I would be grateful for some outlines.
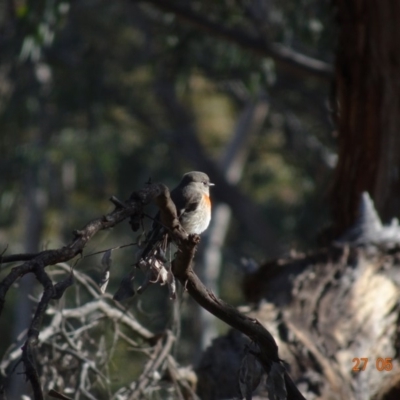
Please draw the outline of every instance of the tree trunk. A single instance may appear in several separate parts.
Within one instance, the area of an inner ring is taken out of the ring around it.
[[[374,200],[378,211],[384,221],[398,214],[400,207],[400,189],[399,180],[400,158],[400,72],[399,68],[400,60],[399,44],[400,40],[400,3],[396,0],[381,2],[370,0],[336,0],[339,34],[336,68],[336,113],[338,132],[338,151],[339,159],[331,195],[334,221],[334,236],[339,235],[353,223],[357,216],[357,207],[362,191],[368,191]]]

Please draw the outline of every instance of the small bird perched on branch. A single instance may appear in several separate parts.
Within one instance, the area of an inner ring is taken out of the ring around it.
[[[215,184],[210,182],[208,175],[202,172],[193,171],[185,174],[179,184],[171,191],[170,195],[176,207],[178,217],[182,226],[188,234],[200,234],[206,230],[209,225],[211,218],[211,205],[209,188]],[[160,241],[166,232],[165,228],[161,225],[159,212],[157,214],[153,223],[152,229],[147,236],[146,240],[147,244],[142,253],[141,257],[144,259],[156,243]]]
[[[176,206],[179,219],[183,227],[188,234],[200,234],[206,230],[209,225],[211,218],[211,205],[209,187],[215,185],[210,182],[208,175],[202,172],[193,171],[185,174],[176,188],[171,191],[171,198]]]
[[[211,218],[211,212],[210,189],[214,184],[210,182],[208,175],[202,172],[194,171],[184,174],[179,184],[171,191],[170,196],[176,207],[179,220],[184,230],[189,234],[200,234],[206,230],[209,225]],[[156,280],[167,281],[167,277],[160,276],[165,270],[164,265],[167,261],[165,254],[169,242],[167,229],[161,224],[160,217],[160,213],[157,213],[153,223],[152,229],[148,234],[146,238],[146,244],[140,255],[138,265],[141,269],[152,270],[154,275],[158,271],[159,276]],[[173,277],[168,273],[171,279]]]
[[[171,263],[166,256],[166,251],[171,239],[168,234],[168,228],[162,224],[160,215],[159,211],[154,219],[152,230],[147,234],[144,249],[140,251],[138,258],[135,263],[136,267],[142,270],[146,277],[136,291],[134,287],[135,269],[133,269],[127,276],[123,278],[117,291],[114,295],[114,299],[118,301],[122,301],[133,296],[136,292],[141,294],[150,284],[158,282],[162,285],[167,284],[170,294],[171,299],[176,299],[176,285],[174,276],[171,269]],[[209,225],[211,218],[211,205],[209,189],[215,184],[210,182],[208,175],[202,172],[192,171],[184,175],[178,186],[170,192],[170,197],[174,203],[180,223],[184,230],[189,234],[194,234],[198,235],[205,231]],[[134,220],[134,225],[133,231],[137,230],[136,223]]]

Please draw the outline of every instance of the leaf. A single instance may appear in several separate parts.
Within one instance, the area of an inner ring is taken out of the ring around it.
[[[242,361],[239,373],[239,386],[241,394],[246,400],[251,400],[253,391],[256,389],[260,382],[262,374],[262,369],[256,357],[252,352],[248,351],[244,357]]]
[[[167,259],[165,251],[161,248],[160,247],[156,253],[156,258],[160,261],[164,263],[168,262],[167,261]]]
[[[102,294],[104,294],[106,291],[109,281],[110,275],[110,273],[107,269],[103,275],[100,280],[99,284],[99,288]]]
[[[116,293],[114,294],[113,299],[117,301],[122,302],[122,301],[132,297],[135,295],[135,291],[133,285],[133,283],[134,273],[132,273],[127,276],[123,278],[118,289]]]
[[[279,363],[273,361],[270,371],[267,378],[266,385],[267,390],[270,400],[287,400],[287,392],[284,377],[285,368]]]
[[[171,270],[169,268],[167,276],[167,283],[169,291],[170,298],[171,300],[175,300],[176,298],[176,282],[173,274]]]
[[[111,256],[112,252],[112,249],[108,249],[104,254],[101,261],[102,265],[106,268],[104,269],[110,270],[112,264],[112,260]]]
[[[110,274],[110,269],[112,264],[112,260],[111,256],[112,250],[111,249],[107,251],[106,251],[103,256],[101,262],[104,267],[104,269],[98,284],[101,292],[102,293],[104,294],[107,288],[109,282]]]

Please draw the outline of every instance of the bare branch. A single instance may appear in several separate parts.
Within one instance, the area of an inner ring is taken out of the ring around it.
[[[161,366],[168,356],[172,348],[175,338],[171,331],[166,332],[165,344],[163,346],[162,343],[163,337],[160,337],[158,344],[157,342],[158,350],[153,359],[149,360],[142,373],[138,381],[137,385],[128,400],[133,400],[142,398],[143,392],[148,385],[151,381],[154,374]]]
[[[23,254],[3,255],[0,256],[0,265],[4,263],[18,262],[23,261],[28,261],[32,259],[38,255],[38,253],[25,253]]]
[[[72,259],[77,255],[82,253],[85,246],[94,235],[101,230],[115,226],[116,224],[133,215],[137,215],[141,213],[143,205],[149,203],[153,198],[161,193],[166,189],[159,185],[151,185],[137,193],[132,194],[130,200],[125,203],[117,202],[118,203],[114,211],[109,214],[88,223],[83,229],[74,232],[75,237],[71,243],[59,249],[43,251],[37,254],[20,266],[14,267],[4,279],[0,282],[0,315],[4,306],[6,294],[13,283],[19,278],[28,273],[33,273],[43,287],[43,292],[42,297],[38,304],[33,318],[29,328],[26,341],[22,348],[22,358],[25,368],[25,373],[32,386],[34,397],[35,400],[41,400],[44,398],[40,383],[39,377],[35,363],[34,350],[37,346],[39,341],[39,334],[44,316],[51,300],[60,298],[66,288],[72,284],[72,275],[68,278],[54,286],[52,281],[44,269],[48,266],[67,261]]]
[[[184,286],[192,297],[197,302],[204,308],[224,322],[248,336],[259,348],[261,352],[257,356],[268,375],[272,366],[281,363],[278,353],[278,347],[272,335],[255,319],[246,316],[242,314],[233,307],[219,299],[203,285],[193,270],[192,263],[200,238],[198,235],[190,235],[186,238],[179,236],[179,230],[174,230],[171,225],[171,233],[173,238],[179,245],[179,250],[172,264],[172,269],[175,276]],[[284,369],[284,379],[288,395],[288,399],[304,399],[286,371]],[[160,208],[161,215],[164,221],[170,220],[176,222],[176,210],[168,208]],[[175,211],[175,215],[167,215],[173,213]],[[178,232],[178,236],[174,235]]]
[[[242,31],[225,27],[221,23],[217,23],[194,11],[190,8],[175,4],[172,2],[164,0],[142,0],[142,1],[153,4],[162,10],[173,13],[178,17],[197,27],[214,35],[252,51],[262,56],[272,57],[280,68],[301,78],[308,76],[326,81],[331,81],[333,74],[333,70],[332,66],[324,62],[297,52],[280,44],[274,43],[269,43],[263,38],[253,37]]]
[[[277,346],[273,337],[257,320],[244,316],[235,309],[218,298],[204,287],[192,269],[191,265],[200,238],[196,235],[188,235],[180,225],[175,206],[171,199],[168,188],[161,184],[150,184],[139,192],[132,195],[130,199],[123,207],[119,205],[112,213],[89,222],[83,229],[75,233],[75,239],[68,245],[60,249],[43,251],[32,259],[17,267],[14,267],[0,284],[0,304],[4,305],[4,299],[11,284],[26,273],[32,272],[43,287],[43,293],[28,331],[27,339],[22,349],[22,358],[25,368],[25,372],[32,386],[35,400],[44,398],[35,362],[34,352],[40,340],[59,333],[76,336],[74,331],[67,333],[63,327],[65,318],[82,318],[93,311],[100,312],[109,319],[124,324],[150,343],[154,343],[155,336],[144,328],[130,315],[121,310],[117,310],[100,297],[95,282],[76,271],[76,277],[97,300],[74,309],[61,310],[59,317],[56,315],[49,327],[39,339],[39,334],[44,316],[51,300],[58,297],[72,281],[72,275],[65,264],[60,264],[70,275],[55,286],[45,270],[46,266],[69,260],[81,253],[86,244],[99,230],[111,227],[128,217],[142,212],[142,206],[153,199],[160,208],[160,218],[173,241],[177,244],[179,249],[176,258],[172,264],[172,271],[192,296],[200,305],[231,326],[248,336],[258,347],[260,352],[257,356],[267,373],[277,364],[281,365]],[[131,394],[131,399],[137,398],[151,381],[149,374],[165,367],[164,362],[167,358],[175,338],[168,330],[166,336],[159,337],[159,343],[166,342],[153,355],[141,378]],[[93,398],[88,389],[93,383],[89,374],[91,367],[91,361],[80,354],[78,364],[79,374],[77,389],[87,397]],[[288,399],[304,399],[294,385],[286,371],[282,368]],[[67,340],[68,354],[76,358],[76,348]],[[53,347],[54,350],[65,352],[65,348]],[[96,377],[100,371],[97,367]],[[51,371],[51,366],[46,367]]]
[[[34,272],[37,265],[44,267],[71,260],[77,255],[82,253],[85,246],[92,238],[97,233],[101,230],[110,228],[121,222],[132,215],[141,213],[143,205],[148,204],[153,198],[157,196],[162,188],[157,185],[150,185],[143,189],[137,193],[132,194],[131,198],[125,203],[125,207],[118,207],[112,212],[100,218],[93,220],[80,230],[74,231],[75,238],[71,243],[59,249],[49,250],[35,254],[33,258],[21,265],[13,268],[9,274],[0,283],[0,315],[3,308],[6,294],[13,283],[19,278],[30,272]]]

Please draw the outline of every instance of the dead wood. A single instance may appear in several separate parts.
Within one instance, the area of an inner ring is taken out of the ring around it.
[[[387,251],[368,248],[352,248],[345,246],[334,246],[313,254],[297,256],[287,260],[278,260],[264,264],[255,272],[244,277],[243,288],[246,298],[255,305],[246,314],[258,319],[272,334],[277,341],[281,356],[290,366],[290,373],[307,399],[400,399],[399,330],[400,250]],[[229,334],[225,337],[217,339],[204,355],[198,369],[199,390],[202,397],[213,398],[213,393],[221,393],[221,385],[217,386],[219,381],[225,382],[224,388],[231,387],[240,367],[241,358],[248,345],[246,338]],[[218,363],[218,371],[212,366]]]
[[[192,269],[192,263],[200,237],[192,235],[188,236],[181,226],[177,217],[176,209],[170,197],[168,188],[161,184],[149,184],[142,190],[133,194],[129,200],[124,203],[112,197],[115,210],[109,214],[90,222],[80,230],[75,231],[73,240],[64,247],[35,254],[12,256],[2,255],[1,261],[5,263],[18,260],[27,260],[22,264],[13,268],[0,283],[0,315],[3,308],[8,290],[19,278],[29,273],[33,273],[43,288],[43,294],[36,308],[22,351],[22,360],[27,378],[30,382],[35,400],[42,400],[44,396],[40,381],[39,369],[36,364],[36,355],[43,318],[52,300],[59,300],[63,295],[65,290],[74,283],[73,271],[61,282],[54,284],[50,276],[46,271],[47,266],[69,261],[82,253],[86,245],[98,231],[114,226],[128,218],[134,231],[142,214],[143,206],[154,200],[159,207],[161,220],[169,235],[178,246],[177,256],[172,264],[172,270],[175,276],[200,305],[231,326],[249,337],[252,342],[251,354],[254,360],[251,365],[259,365],[272,378],[269,383],[269,394],[284,393],[286,399],[304,399],[292,381],[280,359],[276,342],[268,330],[253,317],[245,316],[229,305],[225,303],[205,288]],[[253,382],[247,379],[240,384],[241,391],[251,395]],[[85,363],[82,373],[82,380],[86,379],[90,363]],[[167,359],[167,352],[163,351],[160,355],[160,363]],[[142,388],[140,387],[132,398],[140,394]],[[251,375],[247,367],[246,376]],[[142,385],[147,386],[146,379]]]

